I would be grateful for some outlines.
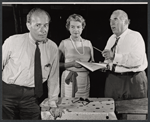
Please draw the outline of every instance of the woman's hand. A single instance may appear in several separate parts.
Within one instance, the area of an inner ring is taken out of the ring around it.
[[[75,62],[74,65],[74,67],[78,68],[82,68],[82,67],[79,63]]]
[[[73,67],[78,68],[82,68],[82,66],[78,63],[76,61],[72,61]]]

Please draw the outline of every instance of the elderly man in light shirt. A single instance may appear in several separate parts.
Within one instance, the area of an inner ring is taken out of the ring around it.
[[[29,12],[27,16],[27,20],[26,24],[29,31],[29,33],[19,34],[13,35],[6,39],[2,47],[2,83],[3,93],[2,114],[3,114],[2,118],[11,120],[18,119],[27,120],[25,119],[31,120],[40,119],[40,108],[37,101],[41,97],[37,97],[35,93],[35,80],[34,82],[35,76],[34,69],[37,65],[34,66],[34,57],[37,44],[40,51],[41,57],[41,67],[42,71],[41,76],[41,88],[43,83],[47,80],[49,106],[51,107],[51,111],[54,117],[58,117],[61,116],[61,112],[59,108],[57,108],[56,101],[57,103],[59,92],[59,68],[58,49],[57,45],[51,40],[47,38],[49,27],[50,18],[49,14],[45,11],[39,8],[34,8]]]
[[[112,14],[110,18],[110,26],[112,30],[113,34],[114,35],[111,35],[102,54],[106,60],[103,62],[107,62],[109,65],[109,72],[105,85],[105,97],[111,97],[117,100],[143,98],[147,97],[147,91],[148,87],[147,78],[144,70],[147,68],[148,64],[147,57],[145,51],[145,44],[143,39],[140,33],[136,31],[134,31],[128,28],[130,22],[127,15],[124,11],[120,10],[115,10]]]

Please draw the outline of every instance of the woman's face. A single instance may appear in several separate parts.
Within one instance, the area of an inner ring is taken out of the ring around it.
[[[70,21],[70,23],[69,30],[72,37],[77,38],[81,36],[79,35],[81,35],[83,30],[82,23],[78,21]]]

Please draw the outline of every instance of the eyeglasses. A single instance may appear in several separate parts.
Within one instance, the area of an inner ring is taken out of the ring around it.
[[[84,106],[90,103],[90,102],[94,102],[92,101],[91,101],[88,99],[87,98],[85,99],[81,97],[78,99],[76,99],[72,100],[72,103],[75,103],[79,101],[82,101],[82,103]]]

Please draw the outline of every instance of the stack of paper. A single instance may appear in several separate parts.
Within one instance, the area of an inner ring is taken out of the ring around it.
[[[75,61],[78,63],[88,69],[93,72],[94,71],[100,69],[106,68],[107,66],[107,64],[105,63],[95,63],[87,62]]]

